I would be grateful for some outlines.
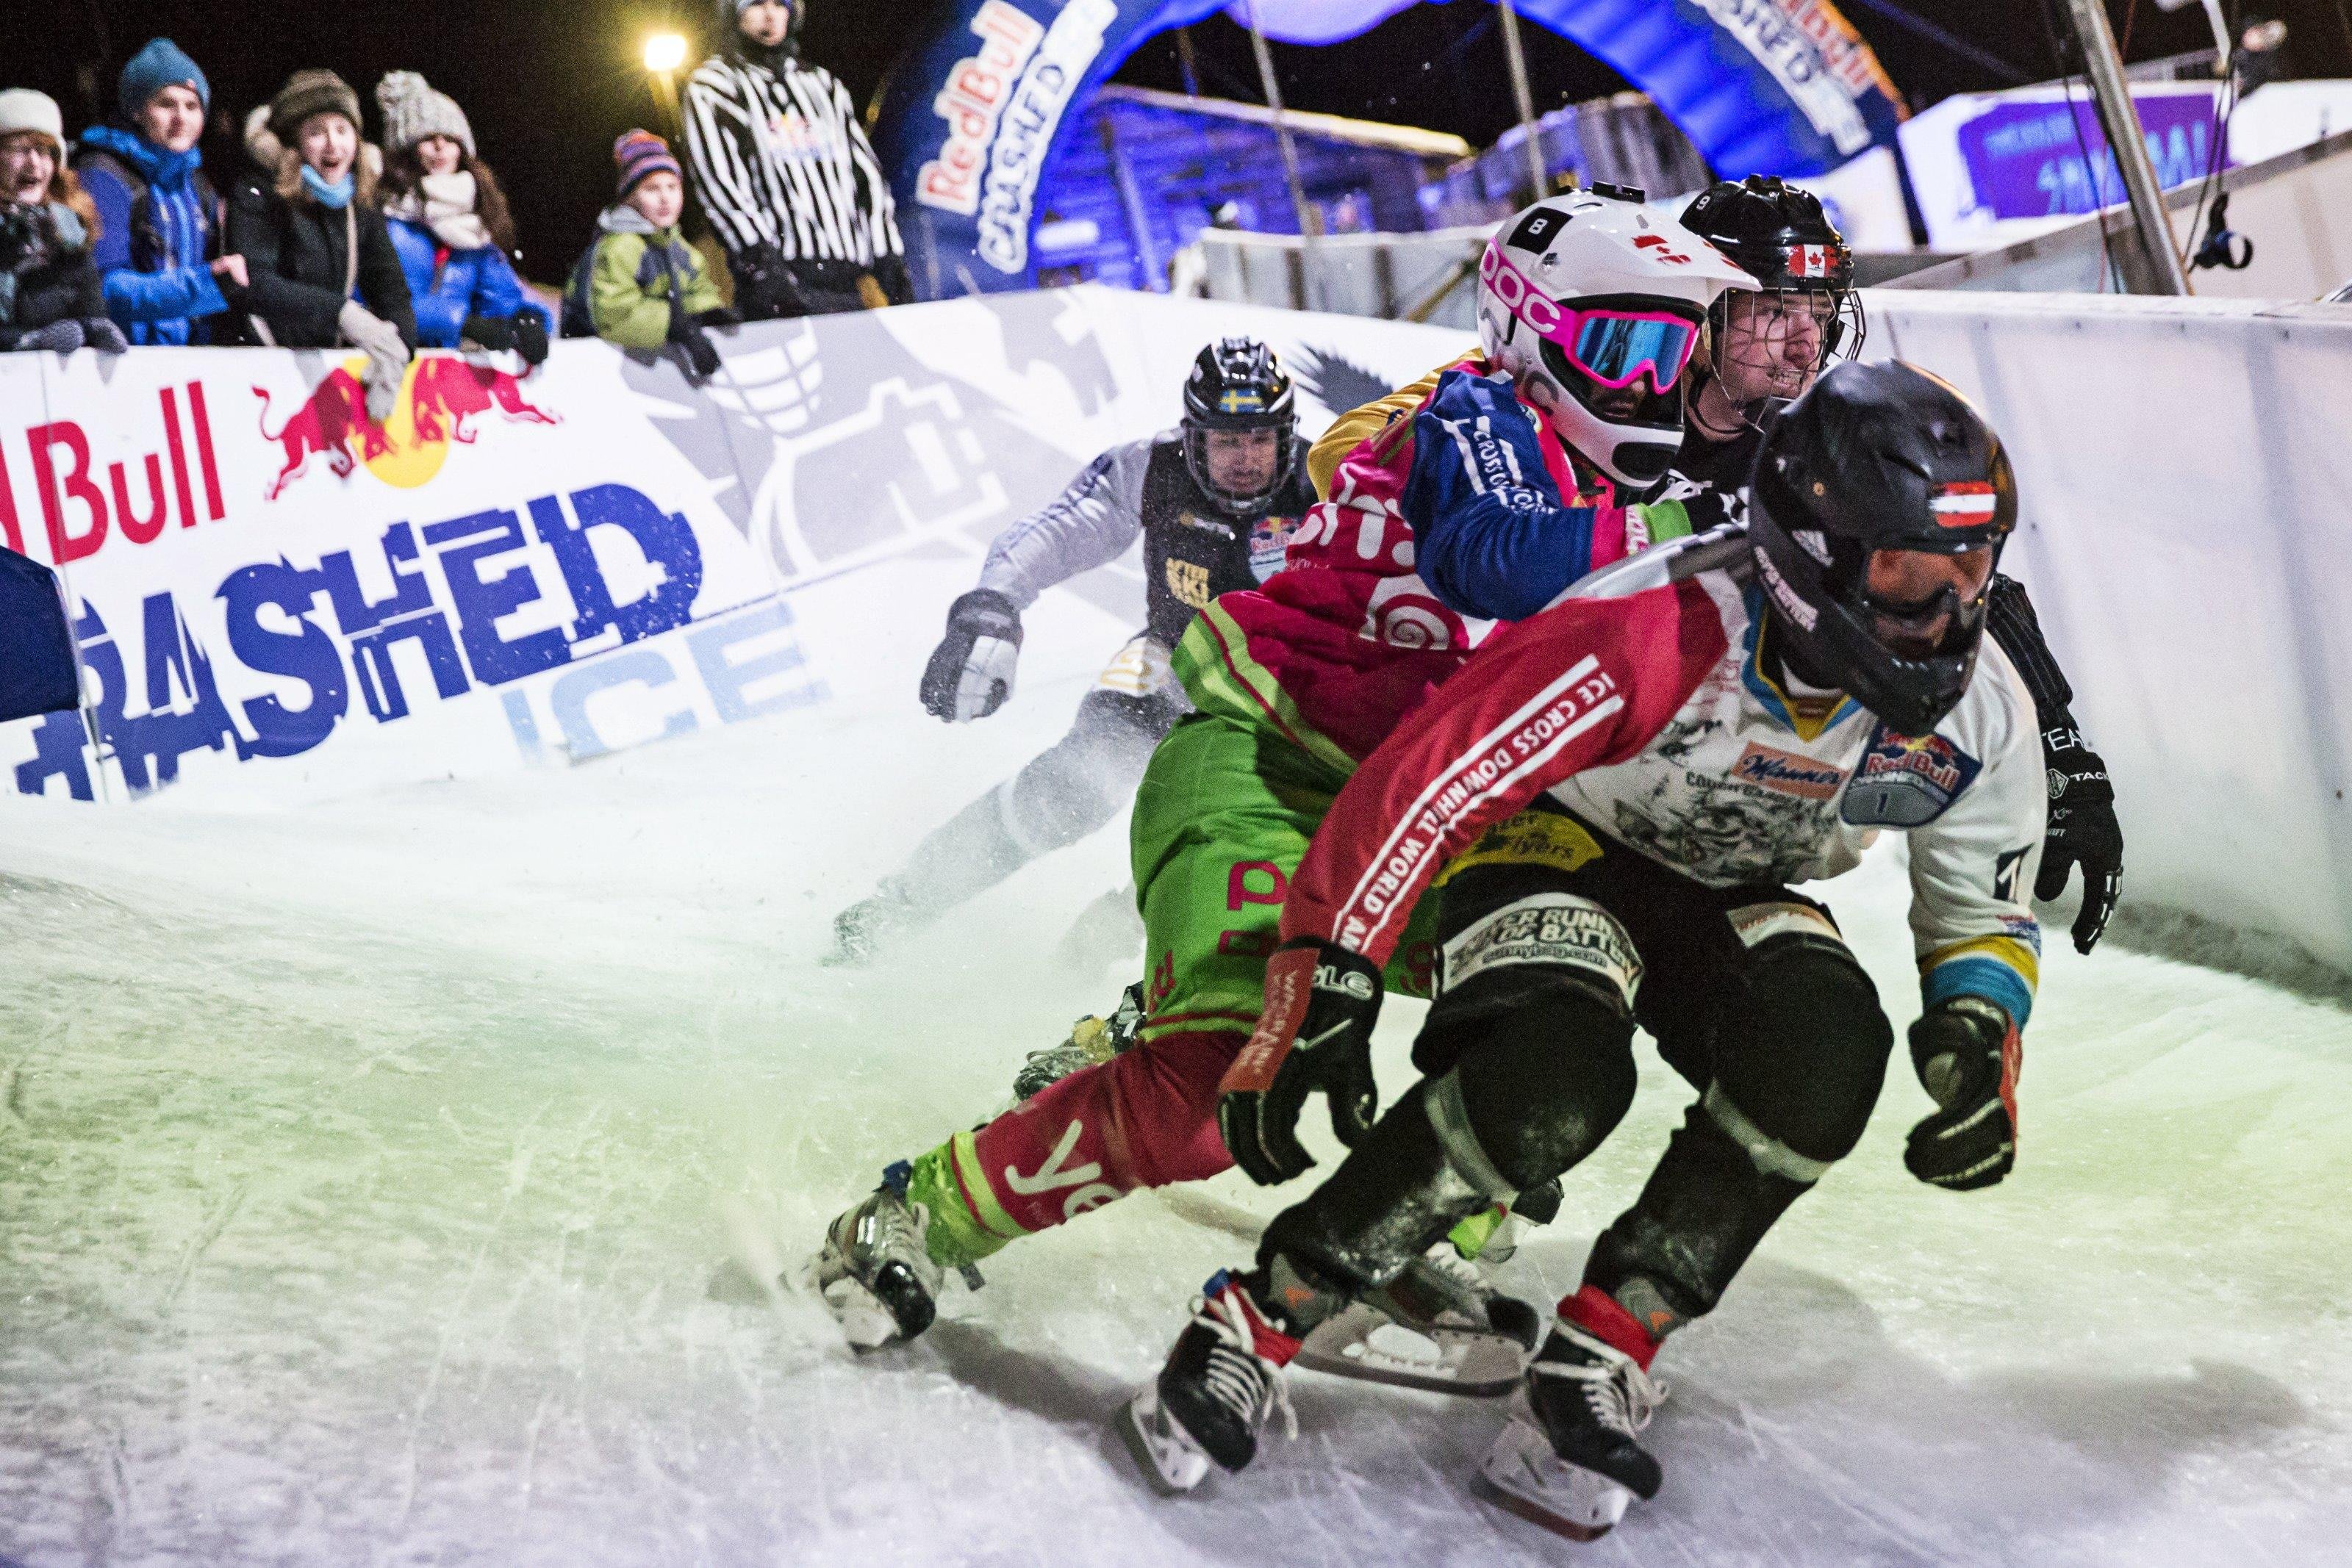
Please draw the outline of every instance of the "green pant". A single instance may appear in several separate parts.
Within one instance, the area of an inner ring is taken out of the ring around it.
[[[1147,934],[1147,1041],[1180,1032],[1251,1030],[1263,1007],[1265,961],[1276,945],[1288,882],[1347,776],[1326,759],[1308,755],[1274,727],[1211,706],[1179,724],[1156,749],[1138,792],[1131,829],[1132,864]],[[1389,988],[1411,996],[1428,996],[1435,950],[1418,914],[1389,967]]]

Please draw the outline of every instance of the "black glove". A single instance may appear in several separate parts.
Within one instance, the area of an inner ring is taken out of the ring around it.
[[[695,314],[692,319],[696,324],[707,329],[731,329],[743,325],[743,316],[735,309],[725,307],[718,307]]]
[[[1997,1185],[2013,1167],[2016,1133],[2015,1092],[2022,1057],[2017,1030],[2004,1009],[1985,998],[1959,996],[1936,1005],[1912,1025],[1907,1038],[1919,1080],[1941,1109],[1916,1124],[1909,1134],[1904,1160],[1908,1170],[1921,1181],[1958,1192]]]
[[[520,315],[512,319],[515,350],[528,365],[535,368],[545,362],[549,353],[549,337],[545,323],[536,315]]]
[[[871,271],[891,306],[913,303],[914,292],[911,277],[903,257],[890,254],[877,257]]]
[[[2123,862],[2123,836],[2114,810],[2112,787],[2105,762],[2088,747],[2071,723],[2045,729],[2042,737],[2051,796],[2043,856],[2033,892],[2036,900],[2052,901],[2063,894],[2073,865],[2080,863],[2084,875],[2084,899],[2071,931],[2077,952],[2088,955],[2099,940],[2118,899]]]
[[[467,316],[461,329],[461,336],[491,351],[502,351],[513,349],[516,342],[515,323],[509,319],[479,316]]]
[[[731,259],[737,282],[736,303],[745,319],[755,320],[805,315],[797,279],[779,246],[761,243]]]
[[[1351,1148],[1369,1133],[1379,1103],[1369,1051],[1383,994],[1381,972],[1366,959],[1343,946],[1316,938],[1298,938],[1279,946],[1266,967],[1266,1005],[1253,1036],[1220,1084],[1219,1124],[1224,1141],[1239,1166],[1257,1183],[1271,1186],[1297,1177],[1314,1164],[1295,1136],[1298,1117],[1310,1091],[1327,1094],[1335,1134]]]
[[[949,612],[946,635],[931,655],[920,681],[919,696],[923,707],[934,716],[950,723],[968,722],[994,713],[1012,695],[1016,662],[1024,636],[1018,610],[1005,594],[989,589],[976,589],[956,599]]]
[[[687,362],[689,379],[698,386],[708,381],[718,372],[720,362],[717,350],[703,329],[682,311],[673,308],[666,340],[681,351]]]

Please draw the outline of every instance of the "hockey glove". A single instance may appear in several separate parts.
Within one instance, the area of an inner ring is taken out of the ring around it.
[[[993,714],[1012,695],[1018,653],[1024,637],[1019,612],[1009,598],[994,590],[976,589],[961,596],[950,609],[947,634],[929,658],[919,689],[922,706],[931,715],[948,723],[968,722]]]
[[[689,380],[698,387],[716,374],[720,365],[719,354],[706,331],[692,319],[674,307],[667,337],[669,343],[678,350],[685,360]]]
[[[2118,899],[2123,862],[2123,839],[2106,766],[2071,723],[2044,730],[2042,737],[2051,796],[2043,856],[2034,889],[2035,899],[2046,902],[2063,896],[2073,865],[2081,864],[2084,880],[2083,902],[2071,931],[2077,952],[2087,955],[2097,944]]]
[[[1267,964],[1265,1006],[1253,1037],[1220,1084],[1219,1122],[1223,1139],[1237,1163],[1255,1182],[1270,1186],[1292,1179],[1314,1165],[1295,1135],[1307,1093],[1319,1090],[1328,1096],[1334,1132],[1350,1148],[1370,1132],[1379,1101],[1369,1051],[1383,994],[1381,972],[1360,956],[1334,943],[1302,937],[1281,946]]]
[[[1919,1080],[1940,1108],[1911,1129],[1904,1158],[1908,1170],[1921,1181],[1958,1192],[1997,1185],[2013,1167],[2017,1120],[2015,1092],[2022,1056],[2018,1031],[2003,1009],[1979,997],[1957,997],[1935,1005],[1909,1030],[1910,1050]]]

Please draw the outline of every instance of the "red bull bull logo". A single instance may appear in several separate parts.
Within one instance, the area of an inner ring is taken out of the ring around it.
[[[426,484],[440,471],[451,445],[472,445],[477,439],[476,416],[496,413],[503,422],[553,426],[561,417],[534,404],[525,395],[520,379],[507,371],[455,356],[420,355],[409,363],[392,417],[380,423],[369,417],[362,382],[363,358],[354,357],[334,369],[278,430],[269,429],[270,395],[265,388],[253,388],[262,403],[261,434],[281,449],[280,469],[264,494],[273,502],[319,458],[340,478],[348,479],[359,465],[395,487],[413,488]]]

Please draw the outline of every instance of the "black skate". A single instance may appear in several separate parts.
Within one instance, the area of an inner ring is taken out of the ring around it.
[[[913,904],[886,885],[884,890],[839,912],[834,922],[835,946],[822,961],[828,967],[858,967],[869,963],[882,946],[922,922]]]
[[[1029,1053],[1014,1081],[1015,1102],[1024,1102],[1072,1073],[1108,1061],[1134,1045],[1143,1019],[1142,985],[1139,982],[1127,988],[1118,1005],[1108,1018],[1090,1015],[1076,1021],[1065,1042]]]
[[[1190,1491],[1205,1479],[1211,1463],[1238,1472],[1254,1459],[1258,1434],[1273,1409],[1282,1410],[1289,1435],[1296,1437],[1297,1425],[1285,1385],[1285,1365],[1297,1352],[1297,1342],[1279,1330],[1241,1283],[1222,1270],[1211,1279],[1155,1383],[1140,1391],[1122,1408],[1117,1425],[1149,1480],[1166,1496]]]
[[[927,1207],[906,1197],[909,1166],[901,1161],[887,1169],[883,1186],[835,1220],[811,1270],[814,1284],[854,1348],[866,1352],[917,1337],[931,1325],[944,1272],[927,1254],[926,1238],[929,1218]]]
[[[1482,1463],[1481,1475],[1495,1501],[1538,1524],[1580,1542],[1597,1539],[1618,1523],[1633,1499],[1651,1500],[1662,1483],[1659,1463],[1635,1439],[1666,1394],[1632,1357],[1563,1317],[1528,1370],[1526,1396]]]
[[[1490,1398],[1508,1395],[1517,1386],[1542,1333],[1542,1315],[1536,1308],[1495,1288],[1481,1263],[1463,1259],[1449,1239],[1412,1262],[1388,1285],[1360,1297],[1307,1333],[1296,1362],[1301,1368],[1437,1392]]]

